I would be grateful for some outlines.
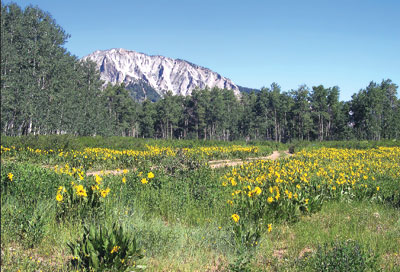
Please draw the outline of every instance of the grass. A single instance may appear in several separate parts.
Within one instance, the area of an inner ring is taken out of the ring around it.
[[[292,260],[297,260],[316,251],[317,246],[337,240],[353,240],[358,242],[364,247],[379,256],[379,266],[385,271],[396,271],[400,256],[400,224],[398,221],[400,218],[400,212],[399,210],[389,206],[367,202],[355,202],[351,203],[337,202],[325,203],[321,211],[310,216],[303,217],[293,225],[283,224],[276,225],[273,235],[264,238],[258,251],[255,263],[257,270],[263,270],[262,267],[270,264],[271,270],[264,271],[294,271],[296,268],[296,263]]]
[[[379,265],[384,271],[396,271],[400,256],[399,248],[400,242],[400,211],[388,206],[366,202],[345,203],[341,202],[334,202],[325,204],[320,212],[310,216],[302,217],[297,223],[290,225],[283,223],[276,225],[271,233],[263,236],[251,266],[256,271],[293,271],[297,268],[294,261],[315,251],[318,245],[335,240],[355,240],[365,247],[380,256]],[[233,257],[229,230],[225,228],[219,229],[215,222],[200,226],[190,226],[180,223],[171,224],[159,218],[148,219],[139,213],[134,213],[127,216],[119,216],[119,220],[135,232],[141,244],[146,250],[145,257],[141,262],[147,265],[149,271],[219,271],[227,268]],[[39,268],[45,271],[54,271],[55,267],[63,271],[68,271],[67,262],[68,253],[65,249],[65,243],[77,234],[80,229],[79,225],[74,224],[56,225],[51,226],[45,240],[37,247],[33,249],[25,249],[14,241],[6,238],[1,244],[5,254],[2,259],[2,271],[22,269],[22,271],[32,271]]]
[[[168,158],[156,167],[150,164],[145,164],[126,174],[126,184],[122,184],[122,176],[104,176],[102,182],[102,186],[111,188],[111,193],[102,203],[104,212],[97,216],[92,214],[84,218],[72,214],[60,220],[57,216],[57,204],[55,196],[59,186],[70,186],[71,176],[57,174],[51,169],[44,168],[35,163],[11,161],[2,156],[1,175],[1,255],[1,271],[71,271],[70,261],[72,256],[66,245],[70,241],[78,239],[84,225],[93,224],[111,225],[116,221],[136,236],[138,242],[145,251],[145,257],[137,263],[146,266],[146,271],[229,271],[231,265],[237,257],[231,218],[232,208],[227,204],[231,191],[221,185],[222,177],[233,170],[230,168],[212,169],[200,164],[191,165],[191,161],[177,160]],[[356,241],[364,250],[373,252],[377,257],[377,265],[385,271],[395,271],[400,264],[400,211],[397,206],[367,198],[362,200],[344,198],[324,202],[321,209],[311,214],[304,214],[290,223],[281,220],[273,221],[272,232],[262,232],[258,245],[252,252],[253,257],[247,268],[252,271],[297,271],[305,257],[311,257],[321,245],[335,241]],[[156,176],[145,185],[139,181],[151,171]],[[396,180],[391,178],[390,183],[395,186]],[[12,180],[8,177],[8,173],[13,173]],[[89,182],[93,178],[86,178],[85,182]]]

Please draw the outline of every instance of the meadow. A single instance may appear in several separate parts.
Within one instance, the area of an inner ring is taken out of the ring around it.
[[[1,271],[399,271],[400,263],[400,143],[395,141],[303,142],[284,144],[274,142],[155,140],[114,137],[108,138],[94,137],[53,136],[7,137],[1,138]],[[210,160],[242,159],[243,164],[232,167],[210,168]],[[281,151],[282,157],[276,160],[246,160],[270,155],[275,150]],[[284,150],[291,150],[292,156],[285,156]]]

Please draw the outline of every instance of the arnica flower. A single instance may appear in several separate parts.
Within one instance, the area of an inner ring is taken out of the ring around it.
[[[148,182],[149,181],[145,178],[141,179],[141,181],[142,184],[147,184]]]
[[[62,195],[58,193],[56,197],[56,199],[58,202],[62,202],[63,198],[63,196]]]
[[[100,192],[102,197],[104,198],[109,194],[110,190],[110,188],[106,187],[108,188],[104,190],[100,190],[102,191]]]
[[[100,176],[96,175],[95,176],[95,180],[97,184],[101,184],[102,178]]]
[[[125,185],[126,181],[126,177],[123,177],[122,180],[122,181]]]
[[[63,186],[59,186],[57,192],[57,194],[60,194],[62,192],[66,192],[66,190]]]
[[[148,178],[150,179],[154,178],[154,174],[151,172],[148,173]]]
[[[11,173],[8,173],[8,177],[11,182],[13,180],[13,176],[15,176]]]
[[[83,176],[79,171],[78,175],[80,180],[84,180],[84,177]]]
[[[120,247],[121,246],[114,246],[112,250],[109,252],[112,254],[118,252],[118,251]]]
[[[235,222],[236,224],[238,222],[240,218],[238,214],[234,214],[231,216],[232,218]]]
[[[272,203],[273,202],[273,198],[272,197],[268,197],[267,200],[268,203]]]
[[[261,188],[257,187],[254,189],[254,190],[256,194],[256,195],[260,195],[262,191]]]
[[[76,188],[76,193],[79,197],[80,196],[86,197],[87,195],[87,193],[84,187],[82,186],[84,185],[77,185]]]
[[[272,230],[272,224],[268,224],[268,232],[271,232]]]

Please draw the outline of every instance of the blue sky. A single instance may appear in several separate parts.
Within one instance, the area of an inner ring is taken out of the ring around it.
[[[370,81],[380,82],[384,79],[390,78],[396,84],[400,86],[400,0],[279,0],[274,1],[196,0],[115,0],[111,1],[93,0],[17,0],[16,3],[23,7],[31,4],[49,12],[60,26],[71,36],[65,46],[74,55],[82,57],[98,49],[123,48],[149,54],[183,59],[211,69],[230,79],[237,84],[245,87],[258,88],[277,82],[284,91],[298,88],[302,83],[310,87],[321,84],[327,87],[338,85],[341,91],[341,100],[349,100],[353,94],[366,87]]]

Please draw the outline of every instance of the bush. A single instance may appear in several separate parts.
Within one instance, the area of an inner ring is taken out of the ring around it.
[[[358,242],[350,240],[345,241],[335,241],[330,244],[326,243],[321,246],[318,246],[317,251],[312,255],[301,260],[298,267],[300,271],[323,271],[348,272],[352,271],[356,272],[369,271],[379,271],[377,264],[377,257],[369,251],[364,250]]]
[[[139,247],[138,246],[135,237],[125,232],[122,226],[118,226],[115,222],[111,229],[104,226],[99,227],[92,225],[89,227],[85,226],[83,236],[75,242],[71,242],[67,244],[73,256],[72,264],[76,267],[78,267],[87,271],[125,271],[129,268],[138,268],[136,265],[136,261],[144,257]]]

